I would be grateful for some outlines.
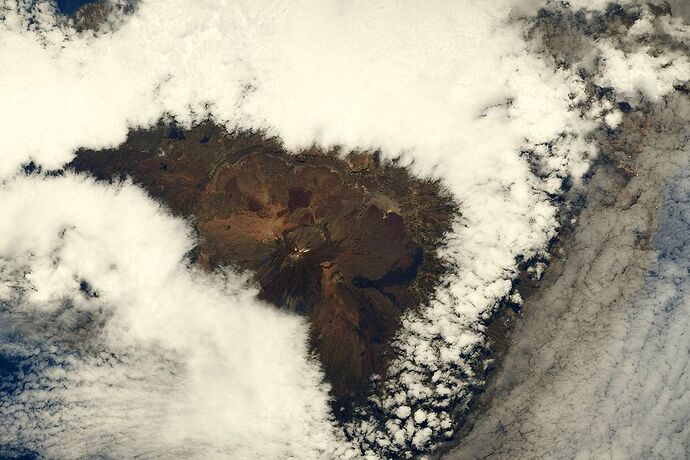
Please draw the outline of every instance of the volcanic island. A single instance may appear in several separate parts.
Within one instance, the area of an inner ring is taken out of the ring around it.
[[[389,344],[406,309],[421,308],[428,302],[447,267],[436,252],[459,215],[459,206],[438,180],[416,177],[396,160],[384,160],[379,152],[330,150],[314,147],[289,153],[278,139],[259,132],[229,131],[209,121],[188,129],[161,123],[152,129],[131,131],[126,141],[115,149],[79,151],[67,169],[88,173],[103,181],[132,180],[173,212],[193,223],[199,242],[188,258],[209,272],[224,267],[248,273],[264,301],[309,318],[311,347],[320,360],[336,404],[342,408],[362,401],[372,390],[370,380],[374,374],[384,379],[390,354]]]

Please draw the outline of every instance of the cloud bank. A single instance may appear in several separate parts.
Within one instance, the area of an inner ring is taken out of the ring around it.
[[[337,439],[330,421],[327,393],[319,367],[308,357],[305,322],[256,300],[254,291],[243,285],[243,278],[230,272],[212,278],[186,266],[184,256],[193,243],[187,226],[164,211],[132,185],[106,186],[76,175],[52,179],[29,177],[18,179],[0,188],[2,264],[2,318],[15,329],[3,331],[3,350],[19,364],[14,377],[20,380],[1,394],[0,403],[3,421],[0,430],[0,446],[28,448],[52,459],[103,455],[119,457],[148,456],[209,458],[286,457],[293,454],[308,458],[335,451]]]
[[[21,331],[20,359],[37,346],[27,371],[2,395],[9,414],[1,436],[7,446],[25,446],[49,456],[94,455],[186,456],[192,454],[288,457],[336,456],[348,449],[332,426],[320,372],[307,353],[305,324],[259,304],[235,274],[208,278],[183,265],[183,255],[193,244],[186,225],[168,216],[132,186],[105,186],[71,175],[48,178],[16,176],[28,160],[47,169],[61,168],[79,147],[111,148],[123,141],[129,128],[150,126],[164,116],[186,126],[209,117],[231,129],[262,129],[281,138],[289,149],[315,144],[380,149],[387,158],[400,156],[420,175],[440,177],[462,205],[462,217],[441,253],[455,272],[444,280],[430,306],[407,313],[394,344],[395,358],[370,410],[346,429],[367,454],[406,455],[427,449],[453,432],[453,412],[469,402],[475,385],[481,384],[479,356],[486,344],[483,326],[518,274],[517,259],[539,255],[557,231],[555,197],[565,177],[581,177],[595,153],[584,136],[611,107],[583,115],[577,107],[588,100],[585,83],[572,69],[557,68],[524,40],[522,25],[510,21],[512,2],[436,1],[423,3],[307,1],[291,2],[141,1],[131,16],[113,16],[104,30],[79,32],[61,20],[50,3],[4,0],[0,9],[0,57],[11,64],[0,73],[2,204],[0,208],[4,313],[11,323],[4,341],[9,354]]]
[[[688,150],[690,102],[682,86],[660,98],[654,96],[648,83],[663,81],[665,70],[657,68],[651,60],[635,69],[637,86],[631,91],[625,78],[610,78],[615,90],[610,96],[612,103],[630,103],[637,108],[622,117],[616,128],[598,136],[605,155],[588,184],[582,201],[587,204],[577,219],[579,226],[547,273],[543,288],[525,303],[525,313],[514,334],[512,348],[490,391],[490,401],[473,429],[446,458],[685,458],[690,444],[690,434],[686,428],[689,401],[687,341],[688,305],[687,286]],[[644,35],[642,42],[627,41],[626,55],[639,62],[637,55],[653,43],[658,49],[666,45],[679,60],[687,62],[687,26],[665,15],[654,19],[644,13],[632,26],[623,41]],[[606,69],[612,68],[610,60],[603,63]],[[673,64],[662,67],[673,73]]]
[[[687,420],[690,409],[688,369],[688,264],[688,170],[687,121],[690,111],[687,96],[674,96],[669,103],[657,106],[651,129],[638,135],[644,150],[634,158],[635,176],[626,184],[614,168],[601,168],[593,178],[587,197],[588,204],[579,219],[580,226],[562,260],[555,263],[553,277],[547,276],[545,290],[527,303],[525,315],[514,335],[514,345],[498,377],[491,403],[471,433],[448,458],[513,458],[517,457],[590,458],[685,458],[690,444]]]

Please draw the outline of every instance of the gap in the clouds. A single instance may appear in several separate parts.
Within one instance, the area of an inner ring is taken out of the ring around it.
[[[131,14],[136,10],[139,0],[48,0],[53,2],[56,7],[58,13],[68,19],[72,27],[78,31],[88,31],[96,32],[109,23],[112,28],[119,20]]]
[[[77,12],[83,6],[88,4],[92,4],[101,3],[103,0],[55,0],[58,8],[62,13],[67,15],[71,15]]]
[[[14,375],[19,371],[21,363],[21,359],[0,352],[0,393],[4,392],[3,386],[7,385],[11,380]]]
[[[22,338],[20,331],[11,323],[4,314],[6,303],[0,302],[0,394],[8,391],[15,382],[17,377],[22,370],[23,358],[5,347],[7,343],[22,343]]]
[[[228,265],[254,274],[253,279],[260,288],[260,297],[286,310],[307,316],[311,323],[311,343],[320,358],[335,399],[336,415],[346,418],[352,405],[363,401],[370,392],[370,376],[385,374],[389,341],[396,332],[403,312],[427,303],[443,275],[450,269],[435,253],[459,216],[459,206],[439,181],[415,177],[395,161],[383,160],[378,152],[329,150],[313,147],[297,152],[286,152],[279,140],[254,132],[228,132],[209,121],[189,129],[162,123],[153,129],[130,131],[127,141],[115,149],[100,151],[80,151],[69,168],[109,181],[130,178],[180,216],[193,220],[200,242],[190,256],[195,263],[210,271]]]
[[[7,452],[3,452],[4,447],[0,445],[0,458],[3,460],[34,460],[40,458],[37,454],[26,450],[22,451],[18,451],[15,449],[11,449]]]

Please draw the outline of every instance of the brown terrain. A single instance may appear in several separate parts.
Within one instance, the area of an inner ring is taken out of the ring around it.
[[[418,307],[430,296],[444,268],[434,253],[458,212],[458,207],[436,181],[415,178],[394,162],[382,162],[376,153],[352,152],[345,155],[337,149],[326,152],[315,148],[291,154],[285,151],[278,140],[255,133],[229,133],[210,122],[186,131],[164,125],[153,130],[132,132],[125,143],[113,150],[79,152],[69,168],[93,174],[104,181],[130,177],[177,214],[193,221],[200,241],[191,258],[209,271],[224,265],[251,272],[264,300],[310,318],[312,346],[322,362],[334,395],[340,403],[365,396],[370,375],[385,373],[387,344],[396,330],[403,310]]]

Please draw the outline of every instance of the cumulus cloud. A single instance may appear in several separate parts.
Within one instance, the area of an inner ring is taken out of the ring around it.
[[[688,96],[677,93],[629,121],[629,126],[644,126],[639,132],[629,131],[627,141],[611,145],[610,159],[624,154],[634,174],[626,180],[624,170],[601,165],[589,184],[586,197],[587,205],[578,219],[578,230],[564,248],[563,258],[553,263],[542,291],[527,301],[524,316],[513,336],[513,346],[491,391],[491,402],[473,430],[447,458],[686,458],[690,443],[687,419],[690,410],[687,332],[690,303],[688,292],[688,195],[690,191],[687,122],[690,115]],[[615,151],[627,144],[627,152]]]
[[[308,357],[305,322],[258,301],[241,276],[229,272],[215,277],[200,274],[186,265],[185,255],[193,243],[186,224],[174,218],[132,185],[106,186],[76,175],[57,178],[23,177],[7,183],[0,189],[2,282],[13,286],[3,290],[2,313],[5,324],[11,324],[22,339],[10,342],[4,333],[3,349],[20,364],[15,377],[20,380],[1,394],[0,444],[8,448],[26,448],[54,459],[97,456],[214,457],[222,456],[279,458],[294,455],[307,459],[336,452],[339,443],[329,415],[328,396],[318,364]]]
[[[423,6],[362,2],[345,8],[336,2],[301,2],[288,6],[281,2],[238,2],[224,9],[213,2],[144,1],[139,4],[137,12],[114,31],[95,37],[89,32],[78,34],[66,27],[57,30],[48,7],[46,13],[28,18],[11,0],[6,0],[2,31],[3,55],[17,64],[3,73],[4,124],[10,130],[1,143],[8,156],[2,165],[9,171],[28,156],[55,168],[69,159],[74,148],[114,146],[123,140],[128,126],[149,125],[164,113],[188,124],[211,113],[217,120],[245,128],[266,128],[281,136],[289,148],[316,143],[384,147],[390,156],[417,149],[416,161],[428,171],[444,156],[479,154],[513,146],[517,138],[542,139],[568,128],[570,117],[563,109],[569,105],[567,75],[555,74],[536,57],[527,57],[519,28],[503,24],[509,11],[509,2],[497,2],[489,8],[476,1],[436,2]],[[495,136],[495,146],[475,142],[485,136],[473,130],[505,119],[506,136]],[[529,118],[522,128],[513,127],[522,116]]]
[[[670,95],[669,88],[687,82],[688,72],[674,73],[673,59],[687,62],[687,26],[667,15],[653,16],[646,7],[628,10],[640,14],[628,31],[613,38],[626,50],[619,70],[604,59],[604,74],[612,72],[605,84],[613,87],[612,101],[630,101],[645,107],[629,115],[616,115],[615,130],[599,138],[608,162],[600,163],[588,185],[576,233],[564,242],[562,255],[547,273],[543,289],[527,301],[524,314],[513,336],[513,346],[488,394],[486,411],[479,416],[473,429],[448,458],[514,458],[518,457],[591,458],[685,458],[690,437],[686,428],[688,411],[687,342],[684,332],[688,318],[687,271],[688,122],[690,103],[682,88]],[[607,38],[594,45],[605,57],[611,41]],[[657,53],[646,47],[652,42],[657,46]],[[665,93],[661,99],[654,94],[659,88]]]
[[[518,270],[516,259],[538,255],[557,231],[556,208],[551,199],[567,176],[582,176],[595,153],[583,136],[605,112],[581,114],[576,107],[588,98],[582,79],[567,68],[556,68],[525,41],[521,23],[511,22],[511,2],[468,0],[416,3],[311,1],[218,2],[214,1],[143,0],[130,16],[113,16],[104,30],[77,32],[56,14],[50,3],[4,0],[0,9],[0,57],[10,63],[0,74],[1,173],[5,206],[0,206],[4,294],[8,319],[34,331],[36,341],[60,346],[37,352],[31,373],[3,400],[11,415],[4,442],[25,445],[43,452],[75,446],[112,452],[187,455],[189,443],[207,448],[210,454],[311,456],[341,448],[332,429],[319,369],[308,359],[305,326],[298,318],[279,314],[257,303],[236,275],[209,279],[179,262],[193,244],[185,224],[168,217],[131,186],[110,188],[75,177],[11,179],[29,159],[46,169],[62,167],[79,147],[100,148],[117,146],[131,127],[148,126],[167,116],[186,126],[209,117],[231,129],[263,129],[281,138],[289,149],[316,144],[380,149],[387,158],[401,156],[419,174],[441,178],[462,205],[462,215],[441,254],[456,271],[444,279],[431,305],[406,314],[393,344],[395,358],[373,402],[375,416],[366,411],[347,430],[366,450],[407,454],[431,447],[440,436],[452,435],[452,412],[467,404],[479,380],[476,365],[485,342],[484,324],[500,300],[509,294]],[[131,378],[95,379],[107,367],[132,369]],[[148,408],[132,424],[123,414],[136,407]],[[117,360],[85,354],[92,347],[105,349]],[[162,441],[148,448],[143,435],[148,429]],[[53,337],[47,319],[58,324],[67,337]],[[101,425],[86,417],[106,407]],[[94,333],[71,331],[86,320]],[[78,391],[93,384],[96,400]],[[55,419],[56,406],[70,424]],[[66,432],[83,440],[70,444]],[[41,367],[46,358],[57,365]]]
[[[555,232],[555,209],[547,200],[567,174],[584,172],[591,149],[576,135],[590,126],[570,110],[584,92],[581,82],[564,71],[556,71],[527,49],[519,26],[508,24],[509,2],[495,2],[490,6],[478,1],[434,2],[423,5],[361,2],[346,6],[337,2],[237,2],[222,8],[215,2],[143,1],[132,16],[99,33],[78,33],[60,22],[45,2],[31,8],[10,0],[4,2],[0,54],[15,64],[2,73],[0,89],[3,102],[2,175],[10,175],[30,159],[46,168],[60,167],[81,146],[96,148],[119,144],[130,126],[147,126],[166,114],[184,125],[209,115],[230,127],[265,129],[280,136],[289,148],[315,143],[380,148],[388,158],[402,154],[418,173],[441,176],[463,206],[463,222],[458,222],[443,255],[460,269],[457,275],[445,280],[435,302],[420,313],[409,314],[395,343],[398,356],[377,407],[391,418],[383,427],[366,423],[351,430],[358,436],[373,436],[376,447],[394,441],[397,449],[425,448],[433,435],[450,432],[449,404],[458,396],[462,400],[470,394],[462,389],[472,378],[471,362],[482,339],[481,322],[509,289],[516,270],[515,257],[538,252]],[[29,269],[29,279],[45,280],[43,289],[26,297],[35,304],[47,303],[70,287],[70,272],[56,272],[47,259]],[[557,139],[553,147],[544,151],[544,174],[538,179],[519,151]],[[416,414],[403,429],[394,415],[408,410]],[[142,325],[128,330],[140,340],[154,333]],[[118,301],[114,321],[129,310]],[[30,216],[20,217],[26,226],[33,226]],[[14,227],[5,227],[9,242]],[[166,317],[165,308],[155,315]]]
[[[690,73],[690,60],[684,52],[669,52],[653,57],[651,47],[642,47],[630,53],[626,53],[606,43],[600,43],[601,57],[604,61],[604,70],[596,82],[601,86],[616,88],[621,95],[634,97],[639,92],[652,101],[656,101],[662,96],[673,90],[674,85],[680,84],[687,80]]]

